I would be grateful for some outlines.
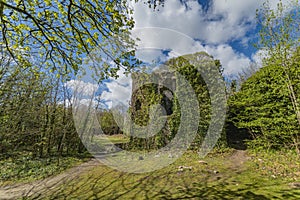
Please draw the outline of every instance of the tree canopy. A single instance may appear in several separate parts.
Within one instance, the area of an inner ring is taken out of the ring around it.
[[[284,145],[289,147],[299,145],[299,126],[297,122],[297,117],[290,96],[289,88],[286,85],[285,73],[284,69],[276,64],[270,64],[265,66],[242,84],[241,90],[230,98],[229,102],[231,119],[238,128],[246,128],[255,140],[251,143],[260,147],[275,148],[280,148]],[[292,57],[296,62],[290,66],[290,75],[295,94],[300,95],[300,81],[299,77],[300,71],[300,67],[299,63],[300,57],[299,48],[294,53]]]
[[[266,51],[270,59],[266,58],[264,59],[265,65],[275,65],[279,68],[282,68],[283,72],[282,76],[286,79],[284,83],[288,89],[290,97],[290,101],[292,102],[294,111],[296,114],[299,126],[300,126],[300,116],[299,95],[297,95],[295,89],[293,85],[293,77],[292,73],[297,56],[292,56],[299,47],[300,39],[300,17],[299,0],[291,0],[289,5],[284,6],[281,0],[278,4],[276,9],[270,9],[268,5],[268,1],[264,3],[262,8],[257,11],[257,15],[258,21],[261,27],[260,33],[260,37],[259,46],[262,50]]]
[[[128,52],[124,48],[132,46],[128,37],[129,31],[134,26],[134,22],[130,15],[131,11],[124,0],[106,0],[102,1],[94,0],[30,0],[0,0],[0,20],[1,24],[0,37],[0,46],[4,47],[9,56],[13,58],[15,62],[24,64],[29,61],[24,58],[24,54],[34,55],[39,63],[51,68],[54,71],[59,68],[64,70],[64,73],[68,73],[70,69],[77,70],[82,63],[82,59],[97,47],[103,59],[109,58],[118,65],[122,64],[117,59],[123,52],[119,52],[116,58],[113,52],[120,51]]]

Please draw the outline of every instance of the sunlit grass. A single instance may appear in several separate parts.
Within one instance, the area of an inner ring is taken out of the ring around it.
[[[93,140],[100,144],[105,145],[111,143],[116,144],[120,144],[129,142],[129,140],[130,138],[124,135],[120,134],[118,135],[102,135],[94,136]]]
[[[115,170],[103,165],[100,165],[70,182],[64,184],[60,187],[46,193],[42,198],[55,199],[119,199],[221,199],[296,199],[300,198],[300,191],[290,187],[289,184],[292,180],[288,177],[274,177],[266,175],[256,168],[255,159],[251,159],[238,168],[232,167],[234,166],[229,159],[231,152],[220,154],[212,154],[204,159],[205,163],[199,163],[199,158],[197,154],[193,152],[187,152],[174,163],[162,169],[150,173],[134,174],[126,173]],[[179,170],[180,166],[192,167],[189,169]]]

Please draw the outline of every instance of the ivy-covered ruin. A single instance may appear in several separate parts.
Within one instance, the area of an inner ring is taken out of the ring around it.
[[[201,75],[206,69],[203,71],[197,69],[183,56],[180,57],[172,58],[151,73],[147,73],[137,72],[132,75],[133,82],[132,85],[132,95],[130,107],[130,113],[132,122],[140,128],[131,128],[130,133],[131,135],[129,144],[129,148],[153,149],[160,148],[168,144],[173,139],[177,132],[180,124],[181,116],[180,106],[176,94],[179,90],[185,90],[185,88],[179,85],[178,76],[180,73],[192,87],[196,95],[199,104],[200,118],[198,133],[194,141],[196,144],[201,142],[207,131],[209,125],[211,109],[209,92],[206,83]],[[196,53],[198,61],[196,62],[203,62],[203,68],[217,68],[221,74],[221,69],[220,62],[215,60],[205,52],[199,52],[201,53]],[[148,125],[153,121],[160,121],[161,123],[157,129],[154,125]],[[158,112],[160,117],[153,119],[153,116],[157,115]],[[190,116],[190,120],[193,120],[193,116]]]

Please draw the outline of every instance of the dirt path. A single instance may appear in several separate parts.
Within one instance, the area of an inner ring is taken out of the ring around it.
[[[11,185],[3,187],[0,187],[0,200],[5,200],[16,199],[30,196],[34,194],[36,196],[41,195],[44,191],[52,189],[57,186],[71,180],[76,179],[81,173],[86,172],[96,166],[99,165],[99,161],[95,160],[97,159],[92,159],[92,160],[75,167],[72,168],[56,176],[54,176],[41,180],[25,184],[21,184]]]
[[[238,170],[238,171],[242,169],[240,168],[243,168],[244,163],[252,158],[250,156],[249,157],[246,151],[244,150],[235,150],[232,154],[228,159],[229,164],[233,170]]]

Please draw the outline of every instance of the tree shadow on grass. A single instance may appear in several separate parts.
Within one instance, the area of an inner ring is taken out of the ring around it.
[[[96,171],[92,171],[84,176],[73,177],[72,179],[67,179],[58,187],[52,188],[48,188],[33,195],[28,199],[116,199],[163,199],[167,200],[178,199],[214,199],[218,200],[229,199],[265,200],[270,199],[299,199],[300,195],[300,190],[288,188],[280,191],[275,191],[263,194],[257,191],[267,190],[271,187],[276,186],[276,184],[271,185],[259,186],[256,182],[252,184],[246,184],[237,186],[230,178],[223,177],[219,178],[217,175],[204,173],[201,175],[197,174],[197,178],[193,177],[195,172],[187,171],[182,172],[174,171],[163,172],[161,171],[144,174],[129,174],[116,171],[103,166],[100,166]]]

